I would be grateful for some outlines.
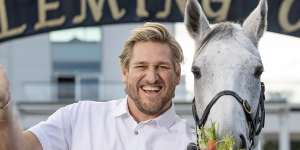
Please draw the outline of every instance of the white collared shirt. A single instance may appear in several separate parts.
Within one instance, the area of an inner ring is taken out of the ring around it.
[[[173,106],[167,111],[158,117],[154,119],[138,123],[133,118],[129,113],[127,105],[127,99],[123,99],[106,102],[98,102],[86,101],[73,104],[60,109],[50,116],[47,121],[38,124],[28,130],[36,135],[42,145],[43,150],[186,150],[188,143],[193,142],[195,136],[193,133],[193,129],[183,120],[177,116]]]

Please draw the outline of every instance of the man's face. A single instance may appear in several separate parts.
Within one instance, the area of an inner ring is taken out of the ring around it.
[[[134,45],[133,49],[133,53],[129,63],[128,68],[123,68],[123,79],[125,83],[126,87],[126,91],[128,95],[128,100],[133,102],[133,103],[138,110],[144,114],[154,116],[158,115],[165,111],[171,104],[171,100],[174,95],[175,88],[178,83],[179,85],[180,77],[180,65],[175,66],[172,55],[171,50],[167,44],[156,42],[139,42]],[[131,107],[129,102],[129,108]]]

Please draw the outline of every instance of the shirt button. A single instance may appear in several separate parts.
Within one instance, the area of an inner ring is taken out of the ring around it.
[[[137,135],[140,133],[138,131],[134,131],[134,134]]]

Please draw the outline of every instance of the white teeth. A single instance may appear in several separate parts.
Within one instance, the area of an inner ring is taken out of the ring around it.
[[[159,91],[161,88],[162,87],[154,86],[143,86],[142,89],[146,91]]]

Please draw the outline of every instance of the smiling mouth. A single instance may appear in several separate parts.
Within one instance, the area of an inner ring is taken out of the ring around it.
[[[145,93],[150,94],[157,94],[161,91],[162,87],[160,86],[150,86],[144,85],[146,86],[142,86],[141,88]]]

